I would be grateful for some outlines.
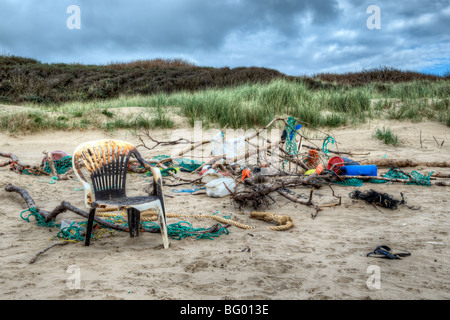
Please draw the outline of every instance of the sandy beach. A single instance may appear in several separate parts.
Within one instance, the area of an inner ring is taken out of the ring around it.
[[[291,202],[279,196],[275,198],[276,202],[262,211],[291,216],[296,226],[286,231],[267,230],[269,223],[250,218],[251,208],[239,210],[228,197],[217,199],[205,195],[175,194],[170,186],[164,188],[167,213],[219,215],[256,228],[247,230],[230,225],[229,233],[213,239],[196,239],[171,240],[169,249],[163,249],[161,235],[142,232],[139,238],[131,238],[124,232],[107,233],[87,247],[80,242],[54,248],[43,254],[32,264],[28,263],[38,252],[55,242],[56,229],[37,226],[33,218],[28,223],[19,216],[28,207],[19,194],[5,192],[5,185],[12,184],[26,189],[40,208],[50,211],[64,200],[86,211],[80,181],[70,180],[50,184],[48,176],[35,177],[13,173],[8,166],[0,168],[0,300],[23,299],[84,299],[237,300],[300,300],[315,299],[337,300],[450,299],[450,262],[449,247],[450,187],[408,185],[399,183],[379,184],[364,183],[362,187],[333,186],[335,193],[343,199],[340,206],[326,207],[312,220],[313,208]],[[417,123],[403,122],[385,123],[397,134],[402,144],[395,147],[385,145],[373,137],[373,131],[383,123],[373,121],[357,127],[349,127],[332,130],[340,150],[371,154],[352,157],[356,160],[366,158],[411,159],[422,161],[448,161],[450,157],[450,128],[440,123],[428,122]],[[75,131],[16,136],[0,132],[0,151],[14,153],[23,163],[40,164],[44,150],[64,150],[71,156],[77,145],[87,141],[107,138],[122,139],[138,145],[138,139],[129,131],[104,132],[100,131]],[[348,195],[354,189],[383,191],[399,199],[402,192],[408,205],[400,205],[397,210],[377,209],[361,200],[352,200]],[[378,259],[365,256],[380,245],[387,245],[395,252],[407,249],[412,255],[399,260]],[[130,174],[128,182],[129,194],[145,194],[144,189],[148,183],[140,174]],[[330,189],[324,187],[315,191],[314,198],[319,206],[335,202]],[[415,167],[402,169],[409,171],[450,173],[450,168]],[[217,222],[210,219],[183,219],[198,227],[209,227]],[[57,216],[57,224],[63,219],[83,221],[82,217],[69,211]],[[146,159],[171,150],[167,146],[153,151],[141,150]],[[379,288],[374,288],[367,284],[375,269],[379,272]],[[170,137],[171,130],[152,131],[155,137]],[[78,272],[80,282],[77,288],[72,285],[74,270]],[[309,194],[309,188],[297,188],[295,192]],[[175,218],[168,218],[168,224],[181,221]],[[389,168],[379,168],[381,174]]]

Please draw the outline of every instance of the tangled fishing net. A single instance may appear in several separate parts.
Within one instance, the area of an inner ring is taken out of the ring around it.
[[[393,210],[397,209],[398,205],[406,203],[404,199],[402,192],[401,194],[402,200],[396,200],[390,195],[386,193],[380,193],[372,189],[365,191],[356,190],[352,191],[349,195],[350,198],[355,199],[365,200],[368,204],[378,205]]]
[[[431,177],[434,172],[433,171],[429,173],[425,176],[417,171],[413,171],[409,174],[395,168],[391,168],[388,172],[381,177],[391,179],[396,179],[409,181],[405,184],[410,185],[427,186],[431,186]],[[345,186],[349,186],[358,187],[363,185],[363,180],[354,178],[340,180],[332,183]],[[390,183],[390,180],[383,180],[371,179],[366,181],[370,183],[379,184]],[[340,177],[341,179],[344,177]]]
[[[35,206],[21,212],[20,217],[25,221],[30,222],[31,217],[35,218],[38,226],[42,227],[55,228],[60,229],[54,239],[58,238],[66,241],[79,242],[84,241],[87,221],[76,223],[72,221],[68,227],[61,229],[61,224],[57,224],[54,219],[49,222],[45,222],[45,219],[40,215]],[[197,240],[202,239],[206,239],[213,240],[221,235],[225,235],[229,234],[228,229],[220,224],[220,223],[210,228],[194,228],[191,223],[184,221],[179,221],[179,222],[167,225],[168,235],[175,240],[181,240],[189,237],[193,237]],[[95,225],[93,229],[97,232],[90,236],[94,239],[98,239],[105,233],[112,233],[113,229],[94,223]],[[104,220],[108,222],[128,227],[128,223],[124,220],[122,215],[118,215]],[[141,221],[141,225],[143,229],[147,229],[160,230],[160,226],[156,223],[151,221]],[[224,216],[225,219],[229,219],[229,217]],[[28,212],[28,216],[24,214]]]
[[[179,158],[165,163],[168,168],[161,170],[162,176],[168,176],[170,170],[174,173],[178,173],[178,170],[185,172],[192,172],[200,167],[205,163],[200,161],[186,158]],[[170,156],[166,155],[159,155],[152,158],[155,160],[162,160],[170,158]],[[145,172],[144,176],[152,176],[150,171],[146,173]]]
[[[64,174],[68,172],[71,168],[72,166],[72,156],[67,156],[57,160],[53,161],[57,174]],[[52,170],[48,162],[46,161],[37,169],[29,167],[24,167],[21,172],[26,175],[30,175],[39,176],[43,174],[43,172],[48,173],[46,174],[52,175]],[[13,163],[11,166],[15,165]]]

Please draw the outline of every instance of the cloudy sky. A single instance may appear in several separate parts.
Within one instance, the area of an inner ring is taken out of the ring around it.
[[[290,75],[307,75],[324,72],[342,73],[383,66],[391,66],[399,69],[438,74],[450,72],[450,0],[436,1],[410,0],[405,1],[307,0],[0,0],[0,54],[9,54],[34,58],[44,62],[56,62],[98,64],[157,58],[183,58],[201,66],[225,67],[254,66],[273,68]],[[373,4],[379,8],[379,13],[367,9]],[[68,9],[72,5],[79,7],[79,13]],[[379,29],[370,27],[379,22]]]

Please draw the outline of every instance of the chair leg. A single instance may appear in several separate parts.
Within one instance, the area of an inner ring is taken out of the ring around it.
[[[168,233],[167,229],[166,218],[164,209],[160,206],[157,210],[161,232],[161,236],[162,234],[164,248],[167,249],[169,246]]]
[[[134,209],[135,221],[135,236],[138,237],[139,237],[140,222],[140,218],[141,214],[139,210]]]
[[[90,245],[90,241],[93,225],[94,218],[96,209],[95,208],[91,208],[89,214],[86,231],[85,238],[85,246],[89,246]]]
[[[140,216],[140,211],[134,208],[128,208],[127,210],[129,229],[130,237],[137,237],[139,236]]]
[[[134,236],[135,225],[135,221],[134,208],[127,208],[128,224],[130,237],[133,238]]]

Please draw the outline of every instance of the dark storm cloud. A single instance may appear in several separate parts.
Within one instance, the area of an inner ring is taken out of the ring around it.
[[[171,51],[189,50],[208,51],[219,50],[228,36],[234,32],[242,32],[246,34],[252,34],[261,30],[273,30],[281,36],[286,38],[299,36],[300,31],[296,20],[302,13],[311,12],[316,21],[322,21],[330,17],[335,6],[331,1],[311,4],[307,1],[290,0],[284,1],[271,0],[267,1],[234,0],[216,1],[193,0],[187,1],[176,0],[167,2],[144,2],[139,6],[128,6],[118,1],[108,8],[91,4],[85,6],[84,13],[86,30],[89,34],[87,42],[96,43],[106,41],[114,43],[119,47],[130,46],[135,49],[142,48]]]
[[[0,27],[8,33],[2,33],[1,44],[11,43],[12,38],[20,48],[25,44],[42,53],[52,50],[77,50],[78,45],[84,48],[102,45],[124,49],[146,48],[155,50],[216,49],[223,43],[225,37],[231,32],[238,30],[250,33],[263,29],[274,29],[282,36],[296,36],[300,31],[296,23],[296,17],[306,12],[312,12],[315,21],[322,22],[334,15],[337,7],[333,1],[321,1],[315,2],[292,0],[281,1],[275,0],[264,1],[236,0],[207,1],[201,0],[141,1],[63,1],[22,1],[19,5],[14,1],[3,2],[0,6],[3,18]],[[65,22],[68,16],[65,10],[70,4],[76,4],[81,8],[82,18],[82,29],[77,33],[67,30]]]
[[[387,65],[403,68],[424,68],[436,61],[449,61],[450,43],[448,28],[450,16],[450,0],[429,2],[415,0],[402,2],[378,1],[330,0],[309,1],[305,0],[169,0],[162,1],[114,0],[24,0],[20,1],[0,0],[0,52],[32,57],[48,62],[66,62],[103,63],[160,57],[180,57],[192,60],[200,65],[221,66],[264,66],[292,74],[353,71],[357,69]],[[367,6],[377,4],[381,9],[381,30],[369,30],[366,26]],[[78,5],[81,10],[81,30],[69,30],[66,26],[67,15],[66,10],[69,5]]]

